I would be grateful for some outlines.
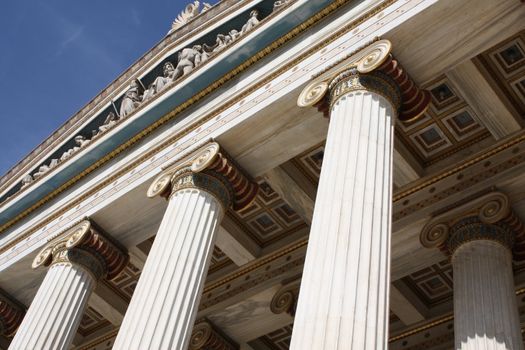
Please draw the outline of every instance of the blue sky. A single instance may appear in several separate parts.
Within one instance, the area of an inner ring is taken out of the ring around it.
[[[0,176],[26,155],[143,54],[163,38],[170,28],[172,21],[190,0],[91,0],[87,1],[55,0],[17,0],[3,2],[0,14]]]

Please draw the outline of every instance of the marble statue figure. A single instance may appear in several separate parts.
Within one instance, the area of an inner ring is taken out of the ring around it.
[[[74,139],[77,145],[64,152],[60,158],[60,162],[67,160],[69,158],[76,152],[81,148],[88,145],[88,144],[92,141],[85,138],[85,137],[81,135],[77,135]]]
[[[290,0],[278,0],[274,2],[273,11],[277,11],[282,9]]]
[[[177,66],[175,70],[175,79],[184,76],[189,73],[197,66],[203,62],[207,59],[207,55],[202,49],[202,45],[195,45],[191,48],[186,48],[179,52],[179,57]]]
[[[233,29],[225,37],[225,46],[229,45],[232,42],[240,36],[240,34],[237,30]]]
[[[121,118],[125,117],[133,112],[140,104],[142,100],[141,93],[142,88],[138,80],[134,79],[131,84],[129,89],[125,93],[121,104],[120,111],[120,116]]]
[[[252,10],[250,13],[250,17],[246,23],[244,25],[241,30],[241,34],[244,34],[252,29],[257,25],[259,24],[259,19],[258,21],[257,17],[259,13],[257,10]]]
[[[105,132],[110,129],[117,123],[118,119],[114,112],[111,111],[107,116],[106,119],[102,125],[98,128],[99,132],[97,135]]]
[[[203,47],[204,52],[209,53],[213,53],[217,52],[221,50],[227,45],[226,42],[226,36],[223,34],[218,34],[216,38],[216,42],[215,45],[211,46],[204,44]]]
[[[29,174],[25,175],[22,180],[22,184],[21,188],[25,188],[26,187],[34,181],[32,176]]]
[[[43,164],[45,165],[40,166],[39,170],[33,175],[33,177],[35,180],[42,176],[43,175],[48,172],[53,168],[58,165],[58,159],[51,159],[49,165]]]
[[[92,140],[87,139],[83,136],[81,135],[77,135],[74,140],[79,146],[79,148],[83,148],[87,146],[91,141]]]
[[[150,99],[154,96],[155,92],[155,87],[154,83],[151,83],[145,91],[142,97],[142,102],[148,101]]]
[[[163,66],[163,76],[158,76],[149,88],[148,87],[148,92],[151,96],[146,96],[146,91],[143,98],[143,100],[150,99],[152,95],[156,94],[160,92],[170,83],[175,79],[176,72],[175,68],[171,62],[166,62]]]

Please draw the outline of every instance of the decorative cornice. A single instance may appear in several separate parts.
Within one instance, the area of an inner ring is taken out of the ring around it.
[[[37,255],[33,261],[32,266],[35,269],[41,266],[48,266],[61,263],[78,264],[86,268],[94,275],[95,279],[104,277],[110,280],[117,276],[128,263],[129,257],[125,249],[101,232],[89,219],[85,219],[65,232],[65,233],[47,244]]]
[[[15,334],[25,315],[25,307],[7,294],[7,293],[0,288],[0,333],[6,337],[13,337]]]
[[[244,3],[237,0],[221,0],[211,8],[195,17],[188,23],[162,38],[156,45],[146,52],[121,74],[117,77],[97,95],[64,123],[52,134],[26,156],[0,177],[0,192],[6,189],[21,174],[27,172],[28,167],[32,167],[43,161],[40,156],[65,140],[64,135],[74,130],[94,116],[106,105],[122,95],[126,86],[134,79],[147,73],[155,65],[160,63],[165,55],[171,52],[206,25],[208,27],[216,24],[226,17],[243,7]],[[274,14],[270,14],[267,18],[272,18]]]
[[[402,121],[409,121],[417,119],[425,112],[429,105],[431,100],[430,93],[425,90],[421,90],[410,77],[402,66],[391,54],[392,46],[389,40],[378,40],[373,42],[348,58],[347,62],[341,67],[317,78],[305,87],[299,97],[297,103],[299,107],[304,107],[315,106],[327,116],[330,104],[327,98],[327,92],[333,87],[337,87],[337,80],[341,78],[341,74],[350,76],[349,82],[357,76],[365,77],[373,72],[378,72],[387,76],[393,80],[397,86],[400,94],[400,103],[397,102],[397,94],[387,93],[386,95],[393,99],[394,106],[399,109],[399,119]],[[380,91],[383,92],[385,88],[378,89],[376,84],[367,84],[376,92]],[[361,84],[361,89],[367,89],[367,85]],[[360,85],[354,84],[354,91]]]
[[[194,326],[191,337],[189,347],[190,350],[235,350],[240,349],[238,345],[222,333],[208,320],[204,320],[199,322]]]
[[[240,210],[248,206],[254,200],[258,190],[258,185],[253,181],[249,177],[225,152],[216,142],[210,142],[197,150],[182,161],[169,168],[157,177],[150,186],[147,193],[148,197],[154,197],[158,195],[167,198],[177,191],[189,187],[197,187],[209,191],[220,199],[223,204],[227,207],[231,206],[234,210]]]
[[[438,248],[447,255],[452,256],[456,249],[463,244],[475,240],[492,240],[500,243],[512,250],[514,255],[514,259],[519,260],[525,258],[525,227],[519,218],[511,208],[508,197],[500,192],[491,192],[435,218],[425,225],[420,235],[420,243],[427,248]]]
[[[12,226],[80,180],[139,141],[162,125],[176,117],[183,111],[231,79],[299,34],[330,14],[351,0],[337,0],[326,8],[310,18],[304,23],[276,41],[244,63],[227,74],[222,78],[203,90],[181,105],[177,107],[140,133],[123,144],[71,180],[64,184],[4,225],[0,226],[0,234]],[[343,27],[332,36],[299,55],[289,64],[280,68],[275,72],[255,84],[236,97],[228,101],[220,108],[211,112],[201,119],[185,128],[158,146],[151,150],[95,186],[89,191],[48,217],[12,241],[0,248],[0,253],[4,252],[62,214],[58,213],[73,207],[89,196],[113,181],[159,151],[178,141],[182,136],[190,130],[199,127],[239,101],[258,88],[264,85],[294,65],[304,60],[314,52],[320,50],[357,26],[396,2],[396,0],[386,0],[355,20]]]
[[[285,285],[278,290],[273,297],[270,303],[270,310],[275,314],[279,314],[285,312],[289,314],[293,317],[295,316],[301,281],[300,279]]]

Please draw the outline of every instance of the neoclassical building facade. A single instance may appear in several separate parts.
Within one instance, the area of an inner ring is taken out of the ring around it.
[[[212,6],[194,1],[177,15],[168,34],[0,179],[0,349],[138,349],[216,350],[453,349],[523,349],[525,314],[525,5],[519,0],[223,0]]]

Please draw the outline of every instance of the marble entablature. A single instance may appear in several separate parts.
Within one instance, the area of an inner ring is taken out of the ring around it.
[[[319,75],[327,64],[335,64],[348,55],[350,48],[351,52],[378,35],[377,26],[363,26],[363,36],[347,35],[327,44],[326,49],[321,56],[316,57],[314,61],[308,60],[303,61],[298,67],[291,66],[283,67],[280,73],[265,82],[259,83],[260,87],[244,96],[244,100],[224,108],[220,107],[220,115],[213,114],[203,122],[197,122],[202,126],[191,132],[186,132],[183,137],[175,135],[171,143],[173,147],[163,148],[150,159],[149,155],[132,168],[126,167],[124,174],[113,167],[111,176],[102,174],[93,179],[94,184],[101,182],[90,190],[91,195],[76,198],[69,203],[68,208],[61,208],[59,217],[54,215],[46,215],[44,222],[37,218],[38,225],[34,225],[32,220],[21,228],[24,241],[17,239],[7,244],[0,260],[0,265],[5,264],[16,255],[21,254],[21,250],[32,249],[40,244],[45,237],[56,235],[66,225],[92,212],[102,203],[125,188],[142,183],[146,179],[156,175],[156,171],[165,165],[175,161],[211,137],[216,137],[220,129],[224,129],[225,125],[229,128],[247,118],[249,114],[253,113],[253,103],[264,106],[269,99],[274,99],[276,95],[283,96],[295,88],[305,83],[308,79],[304,71]],[[392,21],[400,17],[405,12],[393,12],[402,4],[398,4],[392,8]],[[417,8],[421,10],[424,6],[416,7],[417,3],[410,3],[402,6],[408,8]],[[257,74],[267,74],[270,68],[266,67],[263,72]],[[366,20],[373,23],[379,19],[372,18]],[[14,244],[17,248],[15,253],[10,249]],[[271,81],[271,89],[264,88]],[[293,57],[295,49],[289,53]],[[328,61],[323,57],[327,56],[331,57]],[[122,159],[122,164],[130,160]],[[380,19],[383,23],[389,18]],[[305,48],[300,46],[297,51]],[[254,77],[247,80],[259,79]],[[306,42],[300,45],[309,45]],[[132,158],[139,157],[135,154]]]
[[[55,151],[60,145],[69,144],[74,144],[71,133],[82,125],[99,118],[96,113],[103,109],[107,112],[107,104],[112,105],[115,100],[122,96],[122,92],[115,92],[120,91],[127,85],[132,77],[138,75],[145,76],[144,71],[152,72],[152,61],[159,60],[159,57],[167,52],[172,52],[173,47],[190,38],[204,35],[200,31],[205,32],[210,28],[216,28],[223,25],[236,18],[240,11],[246,12],[246,6],[257,6],[263,2],[271,3],[271,0],[255,1],[249,4],[235,0],[223,0],[211,7],[204,5],[206,9],[190,19],[182,26],[170,31],[164,39],[147,52],[130,67],[104,89],[85,106],[38,146],[0,178],[0,206],[19,192],[22,186],[27,187],[32,181],[27,176],[39,171],[39,167],[50,163],[51,159],[43,160],[46,155]],[[92,134],[85,134],[85,138],[90,138]],[[267,12],[264,17],[268,16]]]
[[[56,167],[70,158],[97,138],[114,127],[134,112],[138,107],[147,102],[162,91],[175,85],[177,79],[189,74],[196,68],[206,62],[209,58],[223,50],[253,29],[260,23],[260,12],[255,8],[250,13],[248,19],[239,30],[232,29],[225,33],[216,34],[215,44],[209,45],[205,43],[185,48],[169,57],[176,56],[176,61],[172,62],[168,60],[156,65],[156,67],[162,66],[163,75],[155,78],[153,82],[146,89],[140,78],[133,79],[130,86],[121,97],[115,100],[120,100],[120,111],[112,101],[113,110],[108,113],[102,124],[89,132],[83,130],[73,138],[75,145],[67,149],[57,158],[49,159],[32,172],[24,176],[15,190],[0,199],[0,205],[21,190],[28,187]],[[186,24],[199,14],[199,1],[194,1],[178,16],[169,34]],[[282,10],[291,0],[277,0],[273,6],[273,13]],[[204,3],[201,14],[212,6]],[[157,67],[150,70],[155,71]],[[95,119],[100,119],[98,115]]]

